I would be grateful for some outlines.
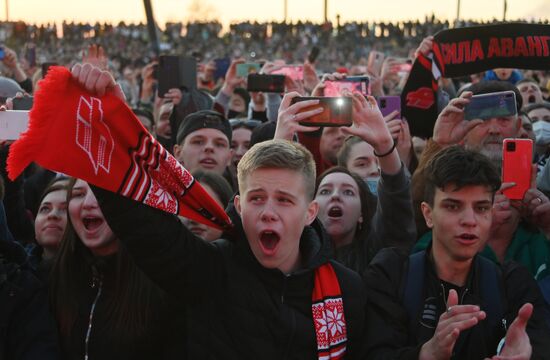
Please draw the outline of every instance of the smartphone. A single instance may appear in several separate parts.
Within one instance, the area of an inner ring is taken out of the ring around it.
[[[27,96],[23,97],[19,97],[13,98],[12,102],[13,104],[13,110],[31,110],[33,105],[33,97],[30,97]]]
[[[44,62],[46,63],[42,63],[41,67],[42,71],[42,78],[45,78],[47,74],[50,67],[52,66],[56,66],[59,65],[55,62]]]
[[[376,51],[370,51],[367,66],[367,71],[372,74],[378,76],[380,76],[385,57],[383,53]]]
[[[342,92],[345,90],[348,90],[353,93],[359,93],[363,95],[368,95],[369,91],[369,78],[366,76],[351,76],[340,80],[329,81],[325,81],[324,95],[328,97],[334,97],[343,96]]]
[[[159,77],[159,64],[157,63],[155,65],[154,63],[152,67],[153,69],[153,73],[152,71],[153,79],[154,79],[158,81]]]
[[[167,93],[169,89],[185,87],[189,90],[196,88],[196,77],[197,75],[196,62],[195,58],[190,57],[170,56],[160,56],[158,66],[158,96],[162,97]]]
[[[259,63],[245,63],[243,64],[237,64],[236,68],[237,76],[240,77],[246,77],[250,74],[257,73],[259,73],[261,68]]]
[[[28,46],[26,50],[26,59],[29,65],[29,67],[35,67],[36,65],[36,47],[34,46]]]
[[[310,100],[319,100],[319,104],[302,109],[299,113],[304,112],[319,107],[323,107],[323,112],[298,122],[302,125],[307,126],[325,126],[330,127],[351,126],[353,122],[352,119],[352,99],[349,97],[296,97],[292,99],[291,103],[294,104],[298,102]]]
[[[517,185],[513,187],[505,190],[502,193],[512,200],[522,200],[526,192],[531,186],[531,182],[533,151],[533,143],[531,139],[504,139],[503,144],[502,182],[513,182]]]
[[[3,46],[0,46],[0,60],[3,60],[5,56],[5,51]]]
[[[516,100],[514,91],[505,91],[501,92],[497,92],[477,95],[472,96],[469,103],[464,107],[464,116],[465,120],[482,119],[484,120],[497,117],[517,116]]]
[[[285,75],[261,74],[249,74],[247,80],[247,90],[249,91],[260,92],[283,93],[285,89]]]
[[[216,69],[214,73],[214,79],[217,80],[221,78],[225,78],[227,71],[230,67],[231,61],[229,58],[219,58],[214,60],[216,67]]]
[[[313,46],[308,56],[308,62],[311,64],[315,63],[320,53],[320,48],[316,46]]]
[[[278,74],[287,76],[293,80],[303,80],[303,65],[285,65],[280,68],[276,70],[273,71],[272,74]]]
[[[401,113],[401,98],[398,96],[382,96],[377,99],[377,100],[379,108],[381,112],[384,117],[388,115],[394,111],[398,111],[400,115]]]
[[[26,131],[28,127],[29,115],[29,111],[23,111],[10,110],[6,111],[0,111],[0,140],[17,140],[22,132]]]

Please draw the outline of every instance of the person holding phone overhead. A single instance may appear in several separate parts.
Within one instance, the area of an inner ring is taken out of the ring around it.
[[[319,218],[331,238],[337,260],[360,273],[364,272],[370,261],[379,250],[388,246],[397,246],[407,251],[413,244],[415,237],[412,206],[410,195],[410,175],[406,174],[405,168],[399,158],[394,141],[373,97],[348,92],[344,93],[352,102],[353,107],[352,114],[353,127],[343,126],[339,128],[344,134],[359,138],[361,142],[373,147],[374,155],[378,157],[383,177],[379,185],[379,201],[373,198],[363,179],[355,176],[345,169],[333,168],[319,175],[315,198],[319,205]],[[300,125],[320,113],[318,99],[295,102],[291,105],[293,99],[297,98],[298,93],[287,93],[282,101],[275,135],[276,139],[293,139],[294,133],[317,131],[318,127]],[[399,223],[395,223],[397,216]]]
[[[429,140],[416,172],[413,176],[413,197],[417,220],[417,227],[420,238],[415,247],[416,251],[428,248],[432,238],[432,231],[426,232],[426,225],[419,211],[424,195],[423,189],[426,178],[426,166],[444,148],[460,143],[467,149],[473,150],[487,156],[497,169],[502,169],[504,139],[518,137],[522,121],[517,114],[501,118],[475,119],[469,121],[464,119],[464,108],[470,102],[473,95],[493,93],[512,90],[516,95],[516,110],[521,109],[522,99],[514,85],[503,81],[479,82],[470,87],[457,98],[452,100],[440,114],[435,124],[433,138]],[[496,193],[492,207],[493,219],[490,236],[482,252],[485,257],[497,262],[512,260],[519,262],[526,267],[534,278],[540,283],[549,279],[550,273],[550,232],[548,227],[550,216],[550,205],[546,196],[535,187],[535,165],[528,163],[522,167],[529,170],[517,171],[530,176],[531,184],[520,200],[512,200],[507,196],[508,192],[519,184],[504,181]],[[529,156],[526,161],[530,162]]]
[[[370,291],[367,311],[369,332],[367,337],[368,359],[512,359],[521,360],[550,358],[550,330],[546,321],[547,307],[535,281],[524,267],[514,262],[496,264],[477,253],[491,237],[494,199],[501,186],[499,171],[486,157],[477,152],[455,145],[446,148],[433,157],[426,168],[425,195],[421,207],[426,224],[433,230],[433,241],[427,249],[409,256],[395,249],[382,249],[372,261],[365,278],[365,284]]]

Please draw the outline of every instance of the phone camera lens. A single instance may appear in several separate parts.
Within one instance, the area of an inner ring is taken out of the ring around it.
[[[381,107],[385,108],[386,106],[386,99],[381,99]]]
[[[506,150],[509,152],[514,152],[516,149],[516,143],[514,142],[508,142],[506,145]]]

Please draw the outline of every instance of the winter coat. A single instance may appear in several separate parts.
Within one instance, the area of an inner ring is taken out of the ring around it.
[[[335,271],[342,293],[348,340],[346,359],[360,358],[364,342],[364,312],[366,301],[365,292],[358,274],[331,260],[330,241],[318,222],[304,229],[300,242],[302,265],[300,269],[290,274],[285,274],[277,269],[264,268],[253,255],[236,212],[229,213],[236,228],[224,239],[209,243],[203,241],[186,229],[176,217],[106,191],[92,187],[105,218],[116,235],[125,245],[137,264],[151,279],[176,298],[186,310],[187,338],[181,341],[186,341],[189,359],[317,359],[317,344],[312,315],[312,300],[314,269],[330,261]]]
[[[433,263],[428,254],[425,258],[425,270],[420,314],[416,319],[411,320],[403,303],[403,284],[408,267],[408,255],[391,248],[382,250],[373,260],[365,277],[366,286],[369,290],[369,299],[367,309],[368,323],[368,359],[417,359],[422,345],[433,336],[439,317],[447,308],[445,304],[450,286],[439,279],[436,274]],[[497,272],[501,277],[501,303],[503,308],[501,321],[490,327],[488,321],[483,321],[468,330],[462,332],[455,346],[453,359],[483,359],[495,355],[498,343],[506,334],[505,328],[512,323],[522,305],[529,301],[535,308],[527,326],[527,331],[533,350],[532,359],[550,359],[550,332],[545,321],[545,313],[547,309],[537,284],[525,267],[513,262],[508,262],[501,266]],[[473,304],[480,305],[481,309],[487,312],[492,310],[483,306],[482,295],[483,290],[480,283],[479,254],[474,259],[473,264],[464,287],[459,290],[459,304]],[[410,330],[410,321],[414,321],[414,332]]]

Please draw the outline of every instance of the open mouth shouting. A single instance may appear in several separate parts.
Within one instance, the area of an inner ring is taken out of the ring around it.
[[[343,215],[343,211],[341,207],[339,206],[333,206],[331,207],[330,207],[327,213],[328,217],[332,219],[338,219],[342,217]]]
[[[260,232],[259,241],[262,252],[266,255],[274,255],[280,242],[280,235],[276,232],[272,230],[265,230]]]
[[[87,216],[82,219],[82,222],[87,232],[92,233],[96,232],[97,230],[101,228],[105,221],[104,219],[100,217],[91,216]]]

